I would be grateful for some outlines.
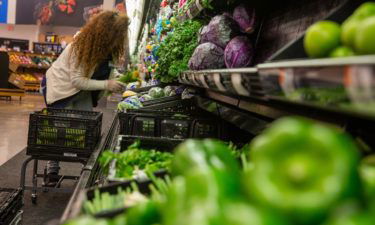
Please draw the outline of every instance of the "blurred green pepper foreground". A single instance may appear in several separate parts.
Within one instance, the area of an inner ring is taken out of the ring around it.
[[[176,148],[171,171],[173,179],[160,195],[152,194],[147,202],[139,204],[114,220],[93,220],[87,217],[82,217],[67,223],[66,225],[158,225],[348,225],[375,225],[375,219],[375,185],[374,158],[367,158],[360,162],[360,153],[353,139],[339,129],[298,117],[289,117],[278,120],[251,142],[244,158],[249,158],[241,170],[240,162],[233,156],[229,145],[217,140],[188,140]]]

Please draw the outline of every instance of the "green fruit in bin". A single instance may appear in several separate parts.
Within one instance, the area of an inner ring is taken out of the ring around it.
[[[356,47],[355,41],[357,33],[357,29],[362,21],[367,18],[375,15],[375,3],[373,2],[367,2],[358,7],[350,17],[346,19],[342,25],[342,34],[341,39],[344,45],[354,48]]]
[[[340,25],[334,22],[330,21],[319,21],[307,29],[304,41],[304,47],[306,52],[309,57],[315,58],[324,57],[328,56],[331,51],[336,48],[340,45],[341,29]]]
[[[353,18],[358,19],[364,19],[375,15],[375,3],[373,2],[368,2],[364,3],[356,9],[352,15]]]
[[[358,26],[360,22],[360,20],[353,17],[349,17],[342,25],[342,30],[341,39],[343,44],[350,47],[355,48],[355,38]]]
[[[357,52],[361,54],[375,54],[375,16],[373,16],[363,20],[358,26],[355,38],[355,44]]]
[[[330,57],[332,58],[336,58],[345,57],[353,56],[355,55],[354,51],[350,48],[345,46],[341,46],[335,49],[330,53]]]
[[[259,204],[275,209],[292,219],[295,224],[319,224],[326,218],[329,211],[343,200],[350,198],[359,198],[361,188],[357,169],[359,164],[359,152],[354,142],[350,137],[339,130],[310,120],[296,117],[287,117],[274,122],[272,126],[252,141],[250,147],[251,168],[246,174],[246,184],[248,195]]]

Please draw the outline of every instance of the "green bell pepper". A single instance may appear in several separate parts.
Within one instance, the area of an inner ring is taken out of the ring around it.
[[[229,202],[223,205],[220,213],[212,225],[221,225],[225,224],[232,225],[290,225],[285,218],[277,213],[261,207],[253,205],[243,201],[232,201],[234,202]]]
[[[350,197],[358,197],[360,192],[360,184],[357,169],[359,162],[359,151],[351,138],[339,130],[310,120],[296,117],[290,117],[278,120],[262,134],[255,138],[250,145],[250,157],[252,161],[246,174],[246,187],[249,196],[259,203],[279,211],[291,218],[294,224],[318,224],[325,219],[329,210],[337,205],[340,200]]]
[[[355,200],[350,200],[345,202],[341,205],[335,210],[333,212],[329,219],[323,224],[326,225],[373,225],[375,222],[375,214],[373,213],[368,209],[364,208],[362,204],[359,202]]]
[[[161,220],[161,217],[160,210],[157,203],[151,200],[150,200],[146,202],[138,205],[132,208],[128,211],[126,215],[127,223],[129,225],[147,225],[160,224]]]
[[[240,172],[239,163],[233,155],[228,145],[218,140],[207,139],[203,140],[188,140],[178,146],[175,152],[175,156],[172,162],[172,174],[174,175],[187,176],[191,174],[188,178],[191,180],[195,179],[196,181],[192,182],[193,190],[197,187],[202,188],[203,192],[205,192],[205,185],[211,185],[211,183],[215,183],[222,191],[224,195],[228,195],[234,197],[239,196],[240,192],[239,192],[241,184],[240,181]],[[212,182],[207,184],[207,180]]]
[[[195,140],[189,139],[183,143],[178,146],[175,151],[175,156],[172,162],[172,174],[177,175],[184,175],[195,169],[200,170],[208,170],[213,169],[217,170],[230,172],[237,173],[239,172],[239,164],[233,156],[228,146],[224,143],[220,141],[211,139],[199,140]]]
[[[99,219],[92,217],[87,216],[83,216],[71,220],[64,224],[65,225],[110,225],[108,221],[103,219]]]
[[[247,202],[243,195],[234,196],[224,184],[221,176],[217,176],[218,172],[213,170],[201,171],[203,170],[196,170],[187,175],[181,176],[175,178],[167,196],[167,201],[163,209],[163,225],[190,225],[194,224],[205,225],[221,225],[225,224],[236,225],[289,225],[284,218],[270,211],[263,208],[256,207]],[[234,189],[237,193],[241,193],[239,186],[238,189]]]

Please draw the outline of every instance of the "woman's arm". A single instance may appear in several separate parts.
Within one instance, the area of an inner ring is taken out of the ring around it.
[[[80,90],[90,90],[88,91],[97,90],[106,90],[108,85],[106,80],[102,81],[103,80],[94,80],[89,78],[85,76],[82,70],[83,69],[77,68],[72,70],[71,79],[71,81],[74,87]]]

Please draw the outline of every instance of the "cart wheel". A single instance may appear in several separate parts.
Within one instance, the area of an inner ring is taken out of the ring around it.
[[[32,194],[31,197],[32,204],[36,205],[37,203],[37,195],[36,194]]]

